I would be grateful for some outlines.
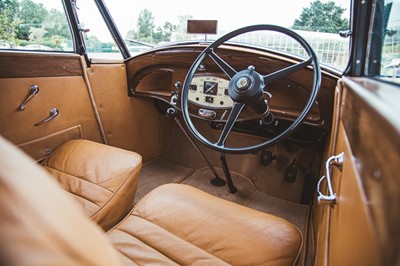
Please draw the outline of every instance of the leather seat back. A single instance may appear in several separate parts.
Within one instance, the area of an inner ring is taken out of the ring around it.
[[[107,231],[124,218],[134,206],[134,197],[136,193],[137,186],[142,163],[142,159],[140,155],[134,152],[121,149],[91,141],[81,139],[67,142],[57,148],[50,156],[46,158],[42,165],[59,183],[81,206],[85,214],[103,228],[104,231]]]
[[[1,215],[0,224],[0,265],[120,265],[118,254],[102,231],[97,225],[86,218],[79,208],[70,198],[48,175],[43,169],[35,164],[30,158],[7,141],[0,137],[0,211]]]

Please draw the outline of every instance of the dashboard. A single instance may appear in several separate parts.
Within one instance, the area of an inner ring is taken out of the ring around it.
[[[126,62],[128,82],[128,92],[129,96],[153,98],[175,108],[179,111],[182,88],[187,74],[192,64],[206,45],[180,45],[153,50],[130,59]],[[206,58],[197,70],[191,82],[188,93],[189,109],[190,115],[205,120],[216,122],[224,122],[228,117],[234,103],[227,91],[230,80],[210,58]],[[293,121],[301,113],[308,99],[313,78],[312,69],[303,69],[293,74],[272,83],[265,89],[272,97],[265,96],[265,100],[268,100],[270,110],[276,119],[280,120]],[[232,47],[225,47],[218,50],[218,55],[229,63],[236,70],[246,69],[250,65],[254,66],[260,74],[273,73],[295,63],[289,59],[266,52],[252,49]],[[307,116],[303,123],[323,129],[330,128],[334,89],[338,78],[326,71],[322,75],[321,87],[316,101]],[[261,118],[249,108],[245,107],[237,121],[257,121]]]

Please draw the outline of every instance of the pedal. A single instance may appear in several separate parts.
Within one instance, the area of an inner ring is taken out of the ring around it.
[[[271,151],[269,150],[262,150],[260,156],[260,163],[265,166],[267,166],[271,164],[271,163],[275,158],[275,157]]]
[[[284,182],[293,183],[296,181],[297,175],[297,167],[293,165],[289,165],[291,166],[286,167],[284,175],[284,179],[286,181]]]

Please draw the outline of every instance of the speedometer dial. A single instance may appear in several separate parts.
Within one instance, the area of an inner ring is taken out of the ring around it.
[[[205,81],[203,86],[203,90],[204,94],[215,95],[217,95],[218,91],[218,82],[212,81]]]
[[[228,88],[229,80],[217,77],[211,76],[197,76],[193,78],[190,88],[188,97],[189,101],[198,105],[207,107],[220,108],[229,108],[233,106],[233,102],[228,93]]]

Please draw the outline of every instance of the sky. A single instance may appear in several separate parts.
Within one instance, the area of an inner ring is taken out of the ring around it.
[[[303,8],[309,6],[311,0],[280,0],[276,1],[266,0],[253,0],[246,2],[238,2],[231,0],[227,1],[215,0],[201,0],[191,3],[187,0],[142,0],[138,1],[134,0],[105,0],[106,3],[123,37],[131,29],[136,27],[139,12],[146,8],[151,11],[155,19],[156,26],[162,26],[164,22],[168,21],[174,24],[178,24],[178,16],[192,15],[193,19],[214,19],[218,20],[218,28],[223,29],[228,28],[232,30],[241,27],[256,24],[274,24],[287,27],[291,26],[296,18],[298,18]],[[98,36],[101,40],[106,41],[111,40],[104,25],[102,28],[99,23],[101,19],[97,13],[97,9],[93,0],[77,0],[80,20],[90,29],[91,34]],[[61,5],[59,1],[53,0],[33,0],[36,2],[41,2],[48,8],[56,8],[60,9]],[[336,0],[337,5],[344,7],[349,11],[350,0]]]

